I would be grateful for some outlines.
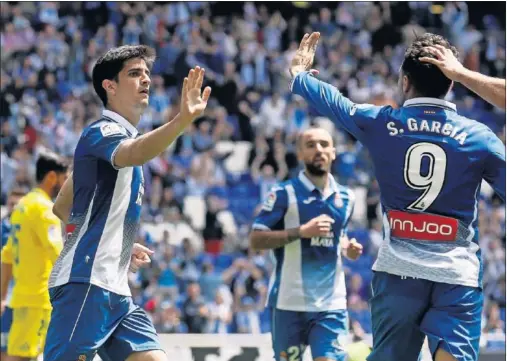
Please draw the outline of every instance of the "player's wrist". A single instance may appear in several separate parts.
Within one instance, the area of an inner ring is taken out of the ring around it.
[[[457,68],[453,70],[450,75],[449,78],[453,81],[461,83],[466,80],[466,78],[470,75],[468,75],[470,71],[465,67],[462,65],[459,67],[455,67]]]
[[[301,227],[298,227],[294,228],[287,230],[287,238],[288,242],[291,242],[296,240],[297,239],[301,238],[301,230],[300,232]]]

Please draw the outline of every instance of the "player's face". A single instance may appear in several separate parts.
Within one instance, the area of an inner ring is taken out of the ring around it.
[[[312,175],[321,176],[329,172],[332,163],[336,156],[336,151],[333,145],[333,141],[331,135],[323,129],[312,129],[303,133],[300,140],[298,150],[298,159],[303,162],[307,171]]]
[[[150,76],[150,72],[144,60],[139,58],[135,58],[127,61],[118,76],[118,81],[115,88],[115,96],[117,100],[117,104],[122,105],[129,104],[140,110],[144,110],[149,105],[149,90],[151,82]]]

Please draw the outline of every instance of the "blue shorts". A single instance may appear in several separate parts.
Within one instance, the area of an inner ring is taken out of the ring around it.
[[[346,360],[346,353],[339,341],[341,337],[348,335],[348,315],[346,310],[342,310],[321,312],[301,312],[272,309],[272,318],[271,322],[272,340],[276,361],[298,360],[302,360],[302,356],[307,346],[310,346],[313,359],[320,357],[325,357],[333,360],[342,361]]]
[[[407,277],[405,278],[383,272],[374,272],[372,283],[372,297],[370,301],[373,331],[373,350],[367,360],[372,361],[399,360],[417,360],[420,355],[425,336],[427,336],[430,350],[433,357],[440,347],[460,361],[478,361],[483,301],[482,289],[471,287],[441,283]]]
[[[134,352],[153,350],[162,350],[158,337],[152,323],[144,311],[134,304],[131,297],[121,296],[91,284],[77,283],[72,283],[50,289],[50,296],[53,309],[47,335],[44,353],[44,360],[58,361],[91,360],[98,353],[103,360],[123,361]]]
[[[6,307],[3,314],[2,315],[0,321],[0,333],[1,339],[0,348],[0,352],[7,352],[8,335],[12,324],[13,316],[13,311],[10,307]]]

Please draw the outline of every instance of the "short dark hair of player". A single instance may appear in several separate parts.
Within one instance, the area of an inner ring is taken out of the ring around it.
[[[63,158],[52,152],[44,151],[39,156],[36,165],[36,179],[37,183],[42,182],[45,177],[49,172],[53,171],[61,174],[67,172],[68,168],[68,164]]]
[[[427,46],[440,45],[452,50],[454,56],[458,57],[458,50],[453,46],[442,36],[430,33],[425,33],[415,39],[405,52],[404,61],[401,67],[403,74],[407,76],[410,82],[417,92],[419,96],[423,97],[444,98],[450,88],[452,81],[443,74],[435,65],[419,61],[420,57],[429,57],[434,58],[434,56],[423,49]]]
[[[128,60],[136,58],[144,59],[150,71],[154,62],[156,53],[154,49],[144,45],[133,46],[131,45],[125,45],[123,46],[111,49],[98,59],[92,71],[92,80],[95,91],[105,106],[107,105],[107,94],[102,85],[103,79],[119,81],[118,75],[121,71]]]

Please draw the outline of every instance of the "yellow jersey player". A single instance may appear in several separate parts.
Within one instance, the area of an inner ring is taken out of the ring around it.
[[[22,361],[36,358],[43,350],[48,325],[50,319],[51,307],[48,290],[48,281],[53,266],[63,246],[60,220],[52,213],[53,199],[57,194],[67,178],[67,166],[63,160],[53,153],[42,153],[37,161],[36,168],[36,178],[38,186],[21,199],[13,211],[11,218],[11,232],[6,245],[1,251],[1,311],[4,312],[9,281],[13,278],[14,284],[10,306],[13,311],[13,320],[9,335],[7,347],[7,361]]]
[[[0,319],[0,360],[6,360],[7,356],[7,346],[8,336],[12,322],[12,310],[9,305],[13,283],[11,282],[8,287],[5,307],[2,312]],[[0,231],[2,243],[2,249],[7,243],[10,232],[11,228],[10,220],[12,212],[19,201],[27,192],[21,188],[16,188],[9,192],[7,200],[7,213],[1,221],[0,227]]]

